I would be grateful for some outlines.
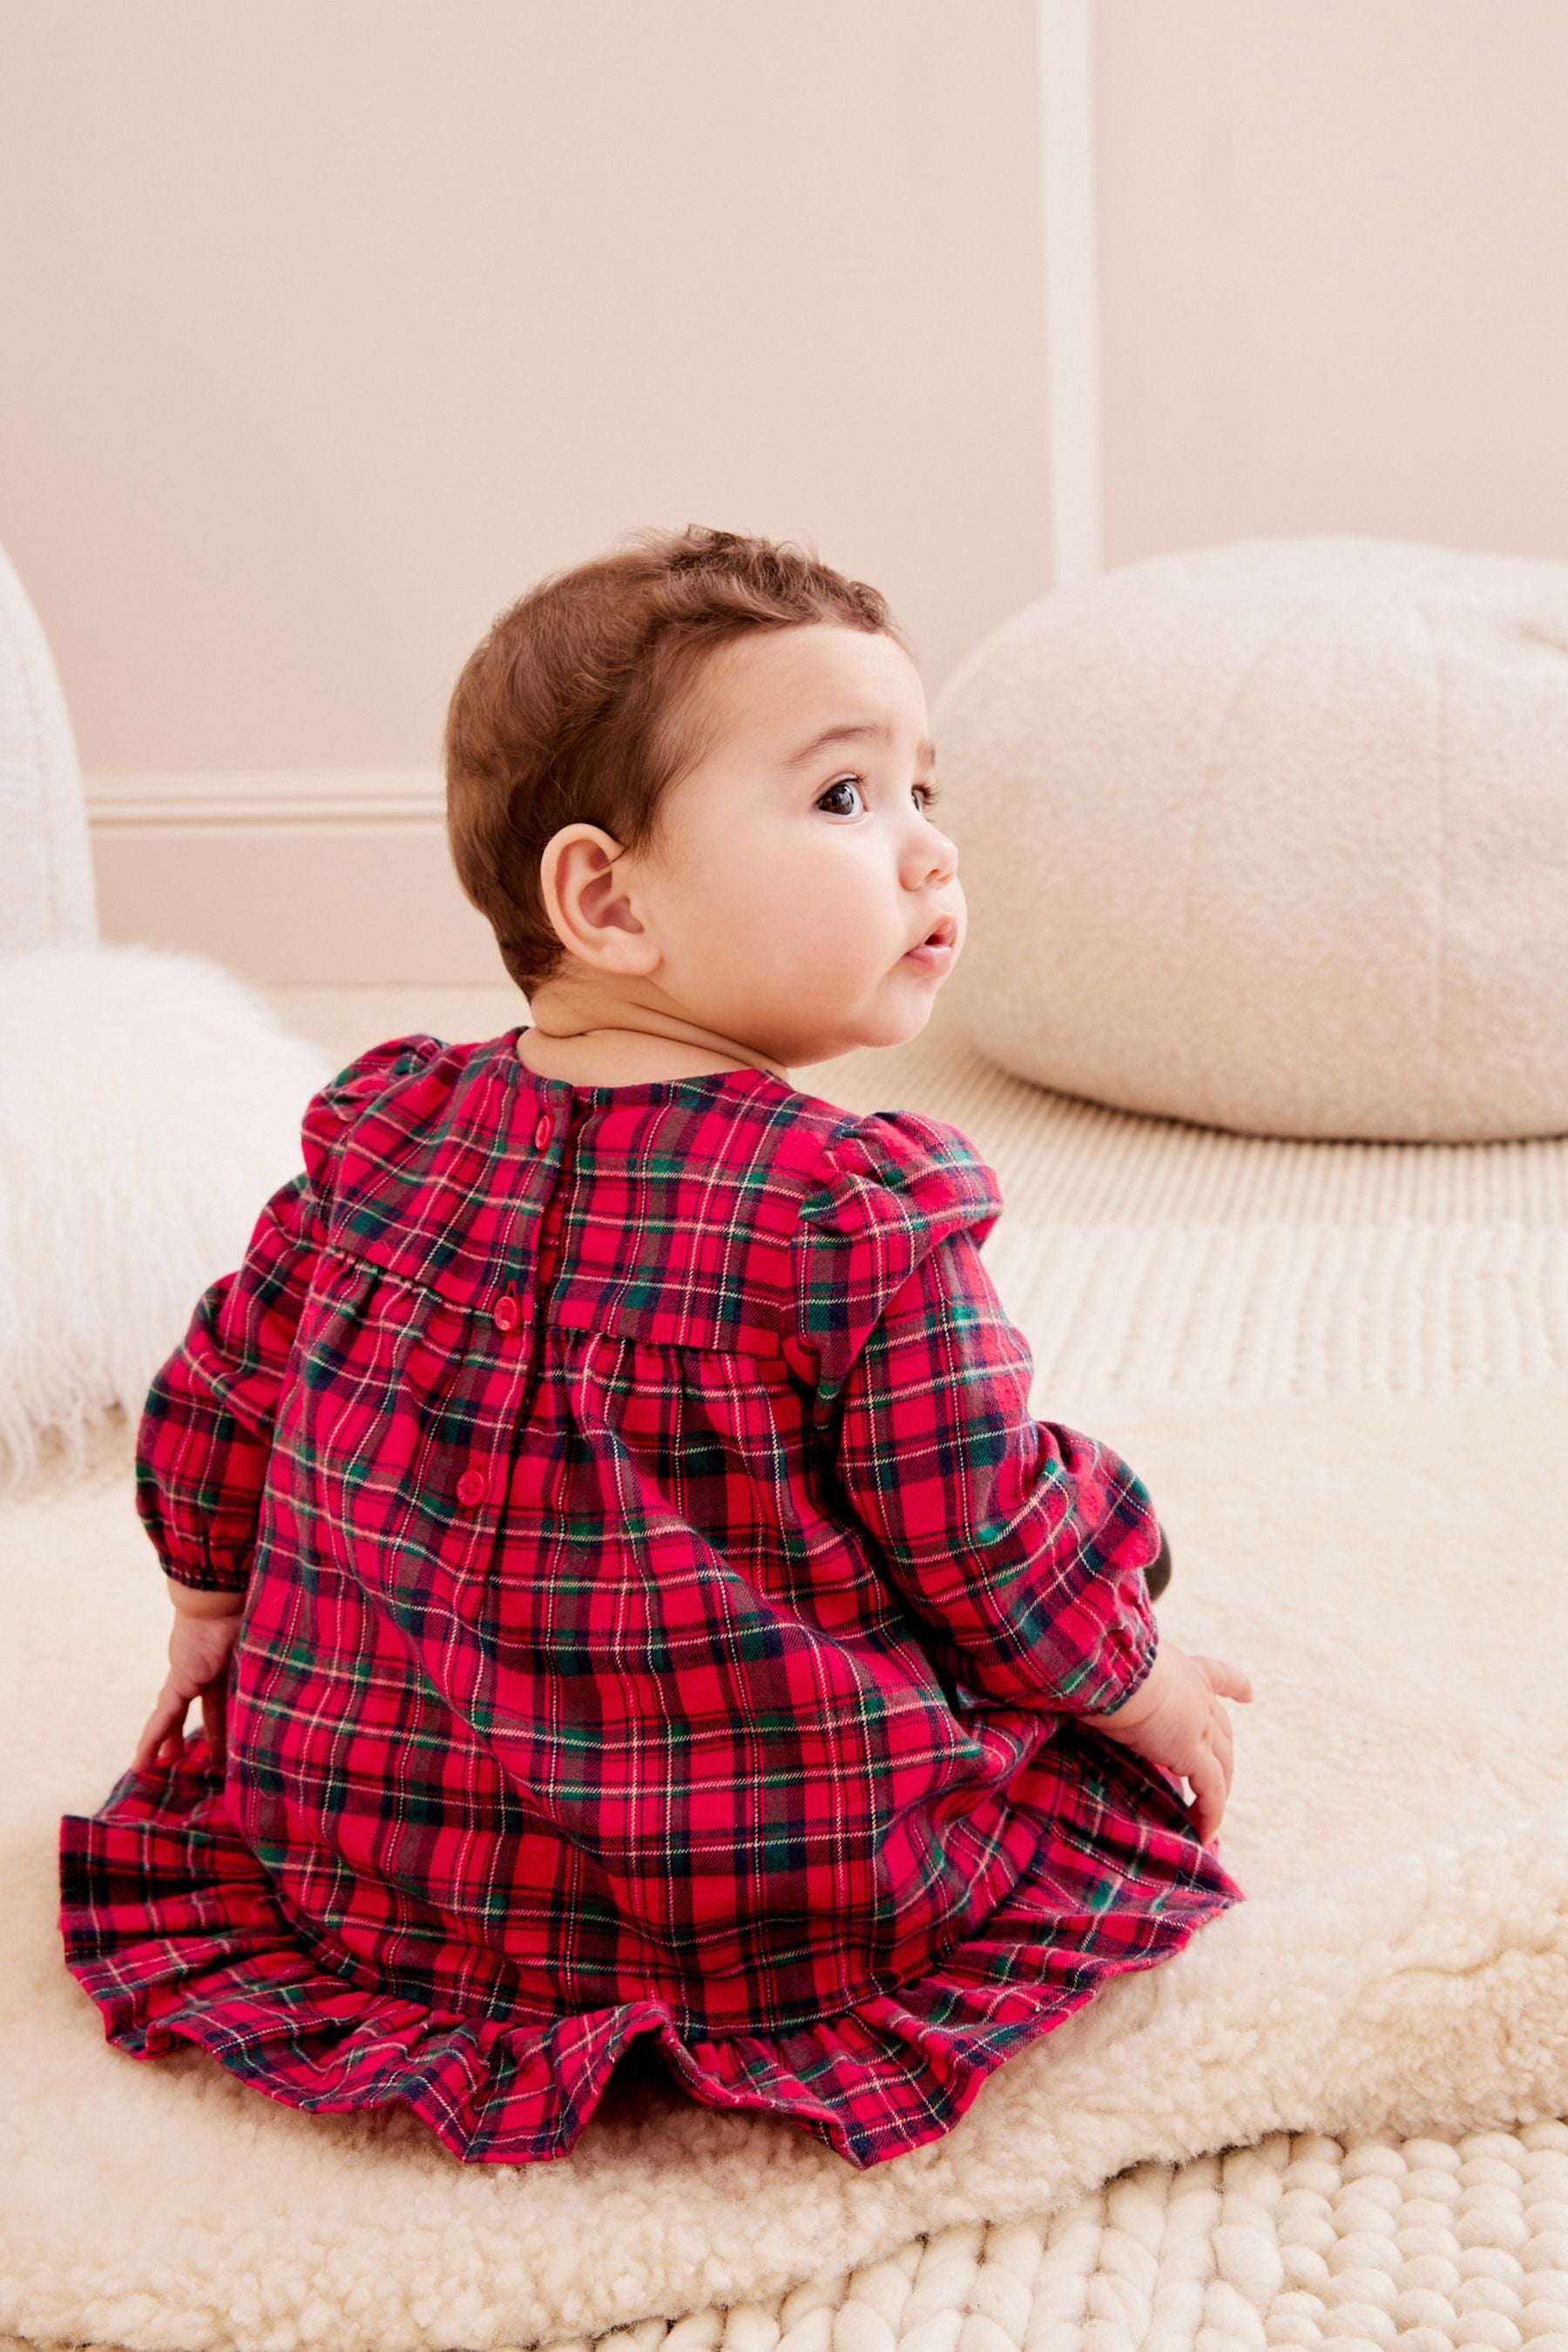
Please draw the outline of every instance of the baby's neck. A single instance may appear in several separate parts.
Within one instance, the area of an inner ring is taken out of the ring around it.
[[[537,1075],[572,1084],[613,1086],[703,1076],[731,1069],[752,1067],[773,1068],[770,1063],[740,1061],[678,1040],[631,1031],[601,1030],[557,1038],[533,1025],[524,1025],[516,1042],[518,1059]],[[787,1086],[794,1083],[788,1073],[774,1071]]]

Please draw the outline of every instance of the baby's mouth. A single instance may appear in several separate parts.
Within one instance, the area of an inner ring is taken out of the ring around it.
[[[905,960],[914,961],[933,973],[945,974],[952,963],[956,936],[956,924],[951,917],[944,917],[920,940],[905,952]]]

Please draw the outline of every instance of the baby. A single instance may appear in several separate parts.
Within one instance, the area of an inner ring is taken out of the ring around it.
[[[861,2168],[941,2137],[1007,2054],[1056,2027],[1112,1975],[1163,1960],[1244,1893],[1216,1859],[1246,1674],[1159,1634],[1149,1584],[1169,1561],[1147,1489],[1108,1445],[1028,1412],[1032,1360],[977,1255],[1003,1205],[994,1173],[953,1126],[908,1111],[852,1115],[795,1086],[793,1070],[918,1034],[967,929],[954,844],[942,830],[919,670],[881,596],[785,544],[696,528],[659,533],[542,582],[497,620],[457,681],[445,731],[450,854],[531,1017],[479,1045],[411,1034],[363,1053],[305,1108],[301,1170],[264,1207],[241,1267],[211,1286],[149,1393],[137,1440],[137,1502],[174,1601],[169,1674],[128,1770],[97,1814],[61,1820],[61,1926],[68,1964],[133,2057],[194,2041],[275,2098],[314,2110],[407,2102],[460,2159],[518,2163],[565,2155],[638,2036],[699,2101],[784,2116]]]

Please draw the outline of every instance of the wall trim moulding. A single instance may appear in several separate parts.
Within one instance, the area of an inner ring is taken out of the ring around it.
[[[446,836],[444,782],[437,770],[100,773],[84,780],[101,937],[110,943],[140,942],[203,953],[259,984],[504,984],[505,974],[490,927],[461,893]]]
[[[100,773],[84,779],[89,826],[104,833],[168,828],[287,827],[397,824],[445,824],[445,783],[438,770]]]

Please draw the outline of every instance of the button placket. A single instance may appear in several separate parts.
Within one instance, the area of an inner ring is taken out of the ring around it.
[[[472,1508],[487,1496],[490,1482],[488,1470],[472,1465],[460,1474],[455,1485],[458,1502],[465,1508]],[[492,1304],[490,1311],[493,1323],[502,1333],[510,1333],[521,1324],[522,1310],[514,1285],[509,1284]],[[541,1113],[532,1133],[535,1150],[542,1152],[547,1148],[553,1131],[553,1119],[549,1112]],[[521,1377],[523,1369],[520,1364],[518,1376]]]

